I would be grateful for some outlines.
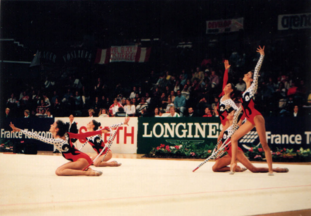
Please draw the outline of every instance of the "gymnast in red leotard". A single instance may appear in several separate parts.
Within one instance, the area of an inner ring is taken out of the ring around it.
[[[105,144],[100,135],[95,135],[97,136],[88,137],[87,140],[90,145],[91,145],[97,154],[97,155],[100,154],[103,149],[106,148],[104,151],[94,162],[94,165],[97,167],[116,166],[116,167],[122,165],[116,161],[107,162],[112,158],[112,153],[110,149],[107,148],[106,147]],[[94,120],[93,120],[88,123],[86,127],[88,131],[95,131],[99,128],[101,124],[98,122]],[[112,128],[122,125],[127,125],[129,121],[130,117],[127,117],[124,122],[124,123],[117,124],[112,126]],[[105,127],[104,129],[108,131],[109,133],[109,128]],[[93,161],[96,157],[92,157]]]
[[[242,111],[242,107],[241,107],[236,111],[234,110],[230,112],[227,116],[228,122],[230,125],[226,131],[224,133],[221,142],[219,146],[223,143],[228,143],[228,144],[224,150],[229,154],[221,158],[216,160],[215,164],[213,165],[212,170],[215,172],[225,172],[230,171],[230,167],[228,167],[231,161],[232,155],[231,136],[238,128],[238,122],[239,116]],[[270,170],[267,168],[260,168],[254,166],[248,159],[244,154],[241,148],[238,147],[237,154],[236,153],[237,160],[241,163],[249,170],[254,173],[256,173],[260,172],[262,173],[267,172]],[[288,172],[288,168],[277,168],[272,170],[275,172]],[[236,166],[236,171],[238,172],[242,172],[246,170],[238,166]]]
[[[265,53],[264,52],[265,47],[261,48],[260,45],[257,49],[257,52],[260,53],[260,57],[255,68],[254,74],[252,71],[245,74],[243,80],[246,84],[246,91],[242,95],[242,103],[244,114],[247,120],[231,137],[232,146],[231,171],[233,174],[237,164],[236,160],[237,154],[238,140],[246,134],[255,127],[257,131],[261,144],[264,150],[266,159],[268,164],[269,171],[269,175],[273,175],[272,161],[272,157],[271,152],[266,140],[266,136],[265,121],[263,117],[254,107],[254,103],[253,98],[257,90],[258,84],[259,71],[261,67],[264,57]]]
[[[64,158],[71,161],[59,167],[58,167],[55,173],[59,176],[77,176],[81,175],[86,176],[100,176],[103,172],[93,170],[89,167],[93,162],[91,158],[86,154],[77,150],[70,140],[73,138],[80,139],[84,139],[89,136],[92,136],[107,132],[107,131],[102,130],[80,134],[68,133],[68,136],[66,136],[67,127],[62,121],[58,120],[52,124],[49,131],[52,133],[53,138],[46,138],[35,133],[26,130],[22,130],[14,126],[14,124],[10,123],[10,127],[11,127],[13,131],[19,131],[31,138],[37,139],[43,142],[54,145],[59,152],[61,152]]]
[[[231,83],[227,84],[228,78],[228,73],[230,66],[228,60],[226,60],[224,61],[225,71],[223,81],[223,92],[219,95],[222,96],[219,101],[218,107],[220,120],[222,125],[222,129],[218,137],[218,142],[223,136],[223,134],[227,129],[230,125],[229,124],[226,117],[227,117],[228,113],[232,111],[232,109],[235,110],[239,109],[231,98],[232,93],[234,92],[235,86]]]

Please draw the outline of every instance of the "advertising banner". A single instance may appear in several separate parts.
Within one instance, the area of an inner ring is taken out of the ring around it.
[[[39,118],[15,118],[13,119],[9,119],[1,120],[0,127],[1,125],[0,133],[0,137],[1,143],[11,143],[13,146],[13,143],[17,144],[22,146],[28,144],[36,144],[37,146],[37,150],[45,151],[49,151],[53,150],[53,145],[43,143],[43,142],[30,138],[26,136],[20,132],[14,132],[14,134],[9,126],[10,122],[11,122],[17,127],[21,129],[24,129],[38,134],[46,138],[52,138],[52,134],[49,132],[50,126],[54,122],[54,118],[43,118],[45,119]]]
[[[278,18],[278,30],[300,29],[304,29],[311,28],[311,13],[304,13],[302,14],[293,14],[279,15]]]
[[[161,144],[170,145],[180,145],[188,143],[202,145],[216,143],[219,132],[221,126],[219,118],[189,118],[185,117],[181,118],[176,118],[165,117],[161,118],[139,118],[138,123],[138,149],[137,153],[141,154],[148,153],[153,147],[157,147]]]
[[[119,128],[114,141],[111,147],[113,153],[137,153],[137,128],[138,122],[137,117],[131,117],[129,122],[129,126],[124,125]],[[118,117],[105,118],[101,117],[96,117],[92,118],[86,117],[75,117],[73,121],[77,123],[79,133],[83,133],[87,132],[86,125],[93,119],[101,123],[101,127],[104,128],[104,127],[119,123],[124,122],[124,118]],[[96,153],[91,146],[87,144],[81,151],[89,153]],[[74,144],[79,150],[85,140],[83,140],[77,140]],[[68,117],[62,117],[60,118],[56,117],[55,120],[61,120],[65,123],[70,121]],[[105,142],[106,142],[109,137],[109,133],[107,133],[102,136]]]
[[[99,64],[106,64],[116,62],[140,62],[138,63],[148,62],[151,50],[151,48],[134,46],[112,46],[111,48],[105,49],[98,49],[94,63]]]
[[[218,118],[189,118],[185,117],[183,118],[139,118],[138,125],[138,153],[142,154],[149,153],[152,148],[161,145],[159,144],[172,145],[181,145],[187,143],[201,145],[214,143],[214,146],[217,142],[217,137],[221,129],[222,128]],[[267,143],[274,152],[279,148],[287,148],[297,150],[301,148],[308,149],[311,145],[311,118],[291,118],[269,117],[265,118],[266,132]],[[243,150],[247,150],[260,144],[256,128],[255,128],[239,140],[239,145]]]
[[[214,20],[206,21],[206,34],[213,34],[230,32],[234,32],[239,31],[239,30],[244,28],[244,19],[243,17],[241,18],[234,19],[218,20]]]

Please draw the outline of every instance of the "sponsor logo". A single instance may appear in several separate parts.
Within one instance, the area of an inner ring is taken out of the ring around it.
[[[278,30],[298,29],[311,28],[311,14],[309,13],[305,14],[293,14],[283,15],[279,15],[278,20]]]

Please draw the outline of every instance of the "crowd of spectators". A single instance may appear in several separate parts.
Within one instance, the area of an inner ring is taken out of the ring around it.
[[[113,80],[108,80],[103,73],[79,73],[63,74],[59,80],[52,80],[47,76],[43,82],[36,85],[32,83],[24,83],[24,88],[19,92],[10,91],[10,95],[3,101],[10,110],[12,117],[38,117],[38,118],[67,116],[71,113],[78,117],[88,116],[111,117],[117,116],[159,117],[172,116],[177,117],[181,116],[198,117],[218,117],[217,106],[222,87],[224,69],[223,65],[224,57],[207,56],[198,64],[176,70],[165,70],[159,71],[151,69],[140,76],[135,77],[135,82],[120,83]],[[302,108],[311,105],[311,91],[304,81],[305,77],[296,73],[295,65],[286,71],[264,66],[260,73],[258,90],[255,96],[256,108],[265,116],[292,116],[295,109],[300,111],[300,115],[310,115],[309,111],[305,112]],[[228,58],[231,65],[229,72],[229,82],[235,84],[236,90],[234,101],[238,102],[241,94],[245,89],[245,84],[242,79],[243,74],[254,68],[259,56],[254,52],[239,53],[234,50]],[[245,67],[247,60],[249,65]],[[273,55],[267,51],[269,56]]]

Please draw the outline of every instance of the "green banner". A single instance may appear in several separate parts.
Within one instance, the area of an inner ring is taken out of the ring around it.
[[[137,154],[146,154],[150,152],[153,147],[161,146],[159,144],[172,145],[182,145],[186,144],[201,145],[209,144],[213,143],[216,144],[218,135],[221,130],[221,126],[219,118],[205,118],[201,117],[193,118],[187,117],[173,118],[167,117],[151,118],[138,118],[138,147]]]

